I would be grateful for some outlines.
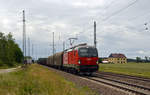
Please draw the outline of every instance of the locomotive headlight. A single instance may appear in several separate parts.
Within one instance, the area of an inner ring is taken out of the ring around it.
[[[79,59],[78,63],[81,64],[80,60]]]
[[[96,63],[99,64],[99,63],[98,59]]]

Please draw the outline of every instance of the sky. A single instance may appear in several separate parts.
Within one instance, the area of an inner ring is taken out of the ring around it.
[[[138,56],[143,58],[146,56],[150,56],[150,43],[149,45],[150,37],[150,8],[149,3],[150,5],[150,0],[0,0],[0,31],[6,34],[10,32],[12,33],[16,41],[22,50],[22,11],[25,10],[26,24],[26,29],[27,43],[30,38],[31,47],[33,43],[33,55],[31,51],[30,54],[35,58],[42,57],[46,57],[52,54],[52,34],[54,31],[55,45],[55,52],[59,52],[63,50],[63,42],[65,42],[65,48],[70,48],[69,38],[75,37],[78,39],[74,41],[73,46],[82,43],[86,43],[90,45],[94,45],[94,29],[93,24],[95,20],[97,24],[97,46],[99,57],[108,57],[112,53],[123,53],[126,57],[131,58],[135,58]],[[28,50],[27,47],[27,55],[29,55]],[[148,30],[144,30],[147,26]],[[28,47],[28,42],[26,46]]]

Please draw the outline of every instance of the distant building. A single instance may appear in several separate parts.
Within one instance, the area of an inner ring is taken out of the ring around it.
[[[126,64],[127,62],[127,57],[123,54],[119,54],[121,53],[117,54],[119,53],[113,53],[109,55],[108,60],[109,63],[120,64]]]
[[[25,57],[25,61],[27,64],[31,64],[32,62],[32,57],[31,56],[27,56]]]

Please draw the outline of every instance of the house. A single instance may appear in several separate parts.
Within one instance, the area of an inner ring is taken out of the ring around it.
[[[127,62],[127,58],[124,54],[118,53],[113,53],[109,55],[108,60],[109,63],[120,64],[126,64]]]

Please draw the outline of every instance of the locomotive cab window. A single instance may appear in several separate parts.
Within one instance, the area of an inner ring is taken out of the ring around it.
[[[98,49],[94,48],[89,47],[91,48],[85,47],[83,48],[79,48],[79,56],[82,57],[97,57],[98,55],[97,50]]]

